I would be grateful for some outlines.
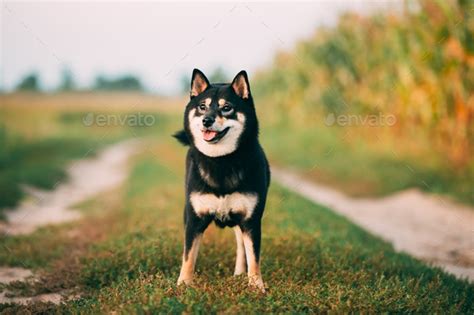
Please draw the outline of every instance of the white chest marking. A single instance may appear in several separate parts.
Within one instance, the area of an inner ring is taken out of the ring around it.
[[[258,202],[258,198],[256,194],[250,193],[234,193],[219,197],[213,194],[193,192],[190,196],[190,201],[197,215],[201,216],[210,214],[214,215],[220,219],[228,219],[230,213],[239,213],[243,215],[245,219],[249,219],[251,216]]]

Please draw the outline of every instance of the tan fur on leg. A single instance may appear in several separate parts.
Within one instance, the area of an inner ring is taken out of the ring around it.
[[[250,285],[259,289],[263,292],[265,292],[264,283],[261,275],[259,263],[256,258],[255,252],[254,251],[253,242],[251,238],[247,233],[242,233],[246,254],[248,270],[249,283]]]
[[[236,238],[237,247],[236,254],[236,259],[235,270],[234,275],[238,275],[243,274],[246,270],[246,260],[245,249],[243,239],[242,232],[239,226],[235,226],[234,229],[235,234]]]
[[[182,266],[178,280],[178,285],[183,283],[187,284],[191,284],[193,279],[194,269],[197,257],[200,244],[202,238],[202,234],[197,236],[194,240],[191,248],[189,251],[187,260],[184,253],[183,254]]]

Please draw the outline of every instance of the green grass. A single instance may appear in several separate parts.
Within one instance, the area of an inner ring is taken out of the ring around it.
[[[85,128],[81,122],[87,112],[80,108],[75,111],[59,109],[44,113],[30,110],[20,115],[15,107],[6,111],[8,133],[2,138],[7,145],[0,147],[2,164],[11,167],[11,176],[25,172],[29,175],[10,182],[29,183],[47,188],[54,174],[64,172],[64,166],[98,141],[96,148],[119,139],[137,136],[150,137],[151,144],[132,163],[131,175],[122,187],[79,205],[84,215],[82,219],[68,224],[44,227],[30,235],[0,238],[0,266],[19,266],[35,270],[42,280],[28,284],[16,283],[0,287],[0,291],[7,289],[15,295],[70,291],[80,294],[80,298],[61,305],[38,303],[25,306],[2,304],[0,311],[6,313],[30,312],[88,314],[119,312],[124,313],[286,313],[355,312],[474,313],[474,286],[426,265],[404,254],[396,253],[390,245],[371,235],[326,208],[314,204],[272,183],[266,211],[263,221],[262,273],[269,290],[265,295],[249,288],[245,277],[232,277],[235,255],[235,242],[232,231],[211,227],[206,231],[198,260],[196,283],[190,288],[176,286],[181,260],[183,236],[182,213],[184,198],[184,149],[169,135],[180,127],[181,117],[174,113],[143,112],[155,115],[157,124],[148,128],[115,126]],[[407,182],[388,159],[387,155],[376,155],[363,142],[352,139],[350,146],[340,138],[342,134],[329,132],[312,127],[307,132],[269,124],[264,118],[262,139],[272,161],[301,170],[311,170],[310,175],[335,183],[349,182],[345,188],[359,195],[369,190],[381,193],[391,184],[395,189],[404,188],[396,182]],[[411,164],[416,173],[430,168],[429,163]],[[25,120],[30,121],[41,133],[37,136],[28,133],[29,127]],[[358,176],[365,187],[359,190],[351,184]],[[382,188],[377,187],[383,175],[391,181]],[[32,175],[40,168],[43,175]],[[313,143],[315,133],[318,137],[318,144]],[[8,191],[0,187],[2,194]]]
[[[58,96],[51,101],[44,97],[44,101],[38,96],[40,104],[36,104],[34,108],[24,110],[22,100],[16,101],[17,96],[11,96],[12,101],[7,97],[5,102],[17,102],[12,105],[1,108],[2,116],[0,120],[0,220],[4,218],[5,208],[14,208],[25,195],[22,185],[27,185],[46,190],[50,189],[67,179],[67,166],[75,159],[89,158],[94,156],[101,148],[113,142],[127,138],[148,136],[167,128],[169,124],[171,115],[145,110],[126,110],[98,111],[94,106],[85,112],[81,107],[74,109],[68,108],[48,109],[49,103],[60,102],[63,96]],[[96,118],[91,125],[85,125],[84,121],[92,117]],[[102,124],[97,123],[97,117],[103,117]],[[35,129],[47,131],[35,133]],[[95,100],[91,99],[89,103],[94,104]]]
[[[383,143],[384,138],[377,139],[377,133],[381,130],[374,130],[371,139],[359,135],[357,130],[334,127],[325,127],[323,123],[305,126],[296,126],[290,123],[269,123],[263,120],[263,126],[262,141],[271,161],[278,165],[294,169],[317,181],[329,184],[355,196],[376,196],[385,195],[409,188],[418,188],[428,192],[447,195],[451,196],[460,201],[474,205],[474,188],[472,184],[474,176],[474,162],[461,171],[454,169],[444,161],[422,154],[415,156],[403,155],[396,143]],[[378,146],[374,149],[373,141]]]
[[[29,141],[21,138],[20,136],[8,133],[4,128],[0,128],[0,218],[5,207],[14,207],[24,195],[21,185],[28,185],[43,189],[51,189],[66,178],[66,165],[74,159],[89,157],[93,156],[97,149],[108,143],[84,138],[63,138],[53,137]]]
[[[145,153],[137,157],[130,177],[119,193],[113,192],[83,206],[87,215],[75,227],[86,240],[94,229],[106,230],[105,235],[88,243],[80,252],[61,257],[42,254],[45,259],[32,262],[37,268],[41,266],[60,276],[63,270],[51,267],[73,259],[78,266],[63,287],[79,285],[82,295],[80,299],[59,306],[40,304],[25,307],[8,305],[1,306],[5,312],[14,312],[22,310],[79,313],[109,313],[115,311],[122,313],[242,313],[281,312],[300,313],[361,311],[372,312],[473,313],[474,286],[465,281],[458,280],[436,268],[431,268],[404,254],[396,253],[390,245],[371,235],[326,208],[314,204],[272,183],[263,224],[262,268],[263,277],[268,287],[268,294],[262,294],[248,288],[245,277],[232,277],[235,249],[232,231],[218,229],[213,226],[206,231],[197,264],[197,280],[192,288],[176,287],[182,247],[183,167],[185,150],[163,134]],[[40,249],[49,241],[48,232],[56,229],[57,241],[61,243],[71,226],[42,229],[31,236]],[[8,243],[19,257],[22,253],[21,245],[32,240],[20,239],[15,243]],[[0,264],[17,265],[19,261],[5,261],[5,257],[0,256]],[[50,246],[44,246],[45,251],[51,251]],[[87,228],[89,232],[81,234]]]

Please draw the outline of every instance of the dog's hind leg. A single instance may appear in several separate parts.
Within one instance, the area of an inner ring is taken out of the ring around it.
[[[256,287],[265,293],[264,283],[261,275],[260,266],[260,251],[261,231],[260,222],[256,222],[250,226],[244,226],[242,230],[242,234],[245,250],[248,269],[248,273],[249,281],[250,286]]]
[[[238,226],[236,226],[232,229],[234,229],[236,240],[237,247],[236,254],[236,259],[235,270],[234,275],[239,275],[243,274],[246,270],[246,261],[245,250],[241,228]]]

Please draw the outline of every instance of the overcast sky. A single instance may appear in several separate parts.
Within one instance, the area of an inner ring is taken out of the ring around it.
[[[2,1],[0,11],[1,16],[0,83],[3,89],[12,89],[24,75],[32,71],[39,71],[43,87],[51,89],[59,83],[61,68],[66,67],[71,69],[79,86],[84,87],[90,86],[98,73],[114,76],[129,73],[138,74],[150,91],[169,94],[179,90],[183,74],[189,74],[195,66],[208,73],[220,65],[230,76],[242,69],[248,70],[251,75],[257,69],[271,63],[272,57],[277,50],[289,49],[299,40],[312,34],[318,25],[333,25],[342,11],[348,10],[366,12],[382,8],[393,7],[393,3],[381,4],[375,1],[321,1],[310,3],[284,3],[280,2],[252,3],[221,3],[119,2],[115,1],[99,2],[28,2]]]

